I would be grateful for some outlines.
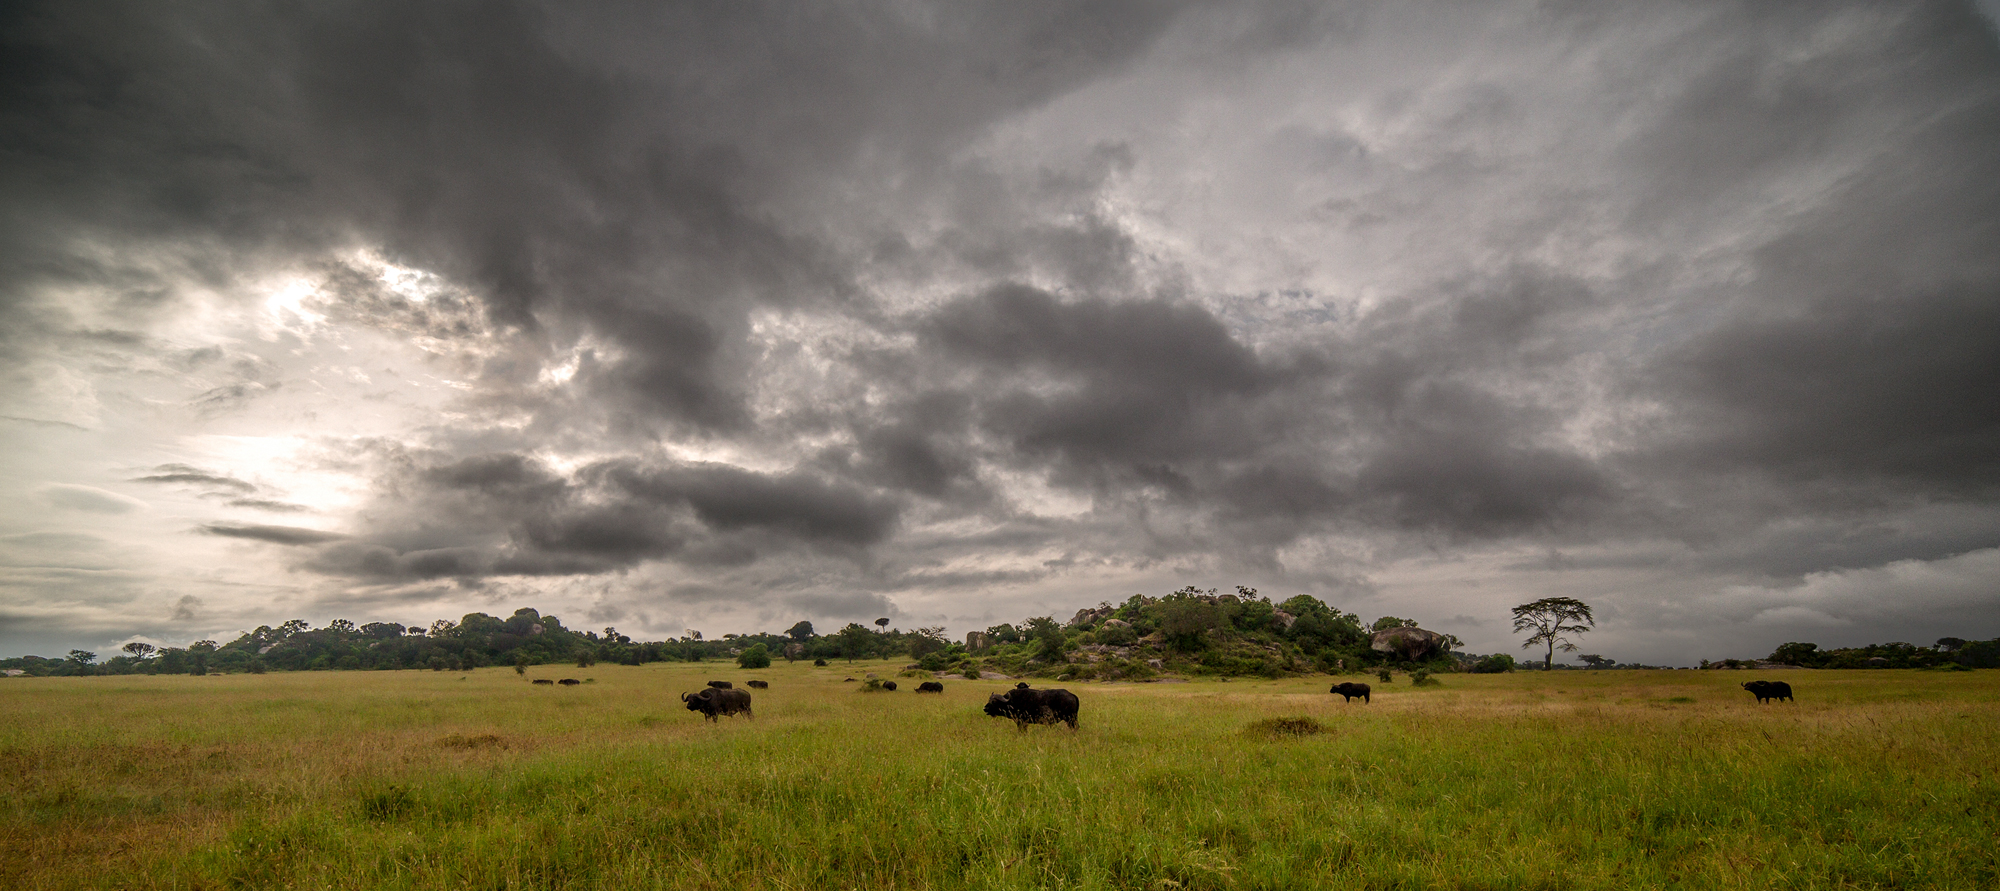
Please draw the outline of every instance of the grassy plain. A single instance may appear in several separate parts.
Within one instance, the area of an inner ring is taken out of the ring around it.
[[[592,677],[580,688],[532,686],[509,670],[0,680],[0,888],[836,889],[841,888],[1967,888],[2000,886],[2000,672],[1580,672],[1445,676],[1439,689],[1379,684],[1372,705],[1327,695],[1328,679],[1069,686],[1083,699],[1081,732],[1037,726],[1025,734],[979,710],[999,682],[947,682],[944,696],[857,692],[843,677],[894,673],[886,663],[744,670],[717,664],[531,668],[529,677]],[[706,678],[769,678],[754,719],[705,724],[676,700]],[[1761,707],[1734,685],[1753,676],[1789,680],[1799,701]],[[1259,732],[1260,722],[1304,716],[1326,728],[1318,735]]]

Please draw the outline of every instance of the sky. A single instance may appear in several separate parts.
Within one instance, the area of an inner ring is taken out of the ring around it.
[[[1596,608],[1583,652],[1658,665],[1763,655],[1787,640],[1836,645],[2000,636],[2000,51],[1991,2],[919,2],[114,4],[8,3],[0,39],[0,656],[222,639],[292,618],[413,623],[526,608],[644,639],[867,622],[968,631],[1191,586],[1317,597],[1366,621],[1393,614],[1460,637],[1470,652],[1520,652],[1508,609],[1541,596],[1575,596]]]

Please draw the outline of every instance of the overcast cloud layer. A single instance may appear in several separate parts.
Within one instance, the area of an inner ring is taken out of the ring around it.
[[[527,4],[10,4],[0,45],[0,655],[189,641],[289,619],[415,622],[526,606],[645,638],[873,620],[964,630],[1194,585],[1313,595],[1363,616],[1406,615],[1486,652],[1515,650],[1506,608],[1557,593],[1598,606],[1592,653],[1667,664],[1764,653],[1787,639],[1839,644],[2000,634],[2000,40],[1972,3],[1402,3],[1386,3]]]

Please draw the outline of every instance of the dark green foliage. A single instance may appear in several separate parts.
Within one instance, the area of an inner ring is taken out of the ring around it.
[[[1174,649],[1183,652],[1196,652],[1208,646],[1210,633],[1223,625],[1227,620],[1227,616],[1219,605],[1199,599],[1202,593],[1190,586],[1168,596],[1161,604],[1160,630],[1165,636],[1167,644]]]
[[[1377,619],[1369,629],[1376,632],[1402,627],[1418,627],[1418,623],[1414,620],[1389,616],[1385,616]]]
[[[1419,669],[1411,673],[1410,678],[1412,686],[1420,687],[1433,686],[1438,686],[1442,683],[1435,678],[1428,669]]]
[[[766,646],[760,642],[744,650],[738,657],[739,667],[746,669],[761,669],[768,668],[772,661]]]
[[[1481,658],[1474,662],[1469,670],[1473,673],[1488,674],[1511,672],[1515,670],[1516,662],[1511,655],[1502,653],[1489,655]]]
[[[1386,684],[1393,682],[1392,675],[1389,669],[1385,668],[1377,669],[1376,676],[1380,682]]]

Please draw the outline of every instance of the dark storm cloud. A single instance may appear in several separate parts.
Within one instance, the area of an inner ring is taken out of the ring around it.
[[[1664,354],[1649,371],[1645,392],[1677,408],[1654,453],[1678,472],[1752,474],[1807,487],[1808,497],[1868,501],[1989,499],[2000,482],[2000,319],[2000,156],[1991,149],[2000,132],[2000,50],[1969,9],[1940,5],[1911,10],[1879,52],[1896,52],[1895,68],[1864,58],[1841,80],[1841,101],[1811,114],[1821,128],[1851,125],[1852,118],[1885,106],[1906,106],[1913,122],[1885,148],[1895,161],[1867,166],[1832,187],[1819,204],[1757,247],[1745,292],[1727,317]],[[1753,72],[1725,69],[1715,90],[1774,96],[1826,88],[1824,73],[1768,66]],[[1961,85],[1947,94],[1924,89],[1941,82]],[[1892,47],[1916,45],[1926,52],[1906,56]]]
[[[225,522],[198,527],[272,552],[383,601],[505,586],[623,586],[710,605],[741,596],[826,614],[899,613],[880,593],[986,592],[1104,574],[1253,569],[1310,589],[1371,592],[1372,553],[1435,547],[1579,553],[1509,573],[1691,568],[1712,588],[1982,549],[2000,461],[2000,44],[1966,4],[1214,4],[427,4],[352,2],[304,7],[216,4],[13,4],[0,19],[0,391],[51,383],[7,416],[96,431],[99,418],[177,411],[195,426],[322,421],[271,407],[325,383],[360,327],[440,361],[437,385],[469,388],[414,427],[357,420],[350,474],[372,475],[373,496],[332,532]],[[169,464],[137,481],[188,487],[235,508],[298,511],[259,486],[278,472]],[[188,331],[263,308],[281,330]],[[107,376],[122,369],[186,385],[171,399]],[[69,490],[58,502],[109,511],[114,501]],[[262,304],[277,281],[297,308]]]
[[[200,526],[199,530],[207,534],[293,546],[321,544],[348,538],[343,534],[298,527],[267,525],[240,525],[213,523]]]
[[[555,575],[599,573],[650,560],[668,560],[696,566],[731,566],[801,547],[834,555],[851,554],[884,540],[895,528],[900,512],[897,502],[857,487],[806,473],[764,474],[724,465],[659,463],[620,459],[588,465],[569,475],[558,474],[528,456],[502,453],[410,467],[392,476],[382,508],[400,505],[411,512],[406,523],[388,522],[371,532],[324,548],[306,563],[313,569],[337,574],[385,578],[477,577],[491,575]],[[447,518],[454,521],[442,529],[434,521]]]
[[[865,158],[930,165],[995,117],[1056,95],[1125,62],[1157,36],[1175,12],[1174,4],[1106,2],[1044,6],[965,4],[950,11],[854,5],[740,4],[582,9],[526,3],[420,5],[362,2],[295,11],[226,3],[171,10],[141,7],[89,11],[67,4],[14,7],[7,33],[9,203],[4,276],[13,286],[138,275],[72,248],[74,234],[156,240],[194,252],[195,274],[226,279],[230,263],[270,262],[345,248],[354,239],[474,290],[499,323],[530,330],[555,321],[563,338],[585,329],[616,348],[582,383],[646,419],[720,429],[743,427],[744,311],[758,304],[787,305],[851,291],[841,264],[806,231],[786,231],[774,203],[814,177],[852,175]],[[226,409],[253,395],[245,383],[212,390],[204,404]]]
[[[134,482],[169,484],[183,484],[215,490],[223,490],[245,494],[255,493],[258,489],[255,485],[233,477],[215,473],[185,464],[166,464],[154,468],[154,474],[133,478]]]

